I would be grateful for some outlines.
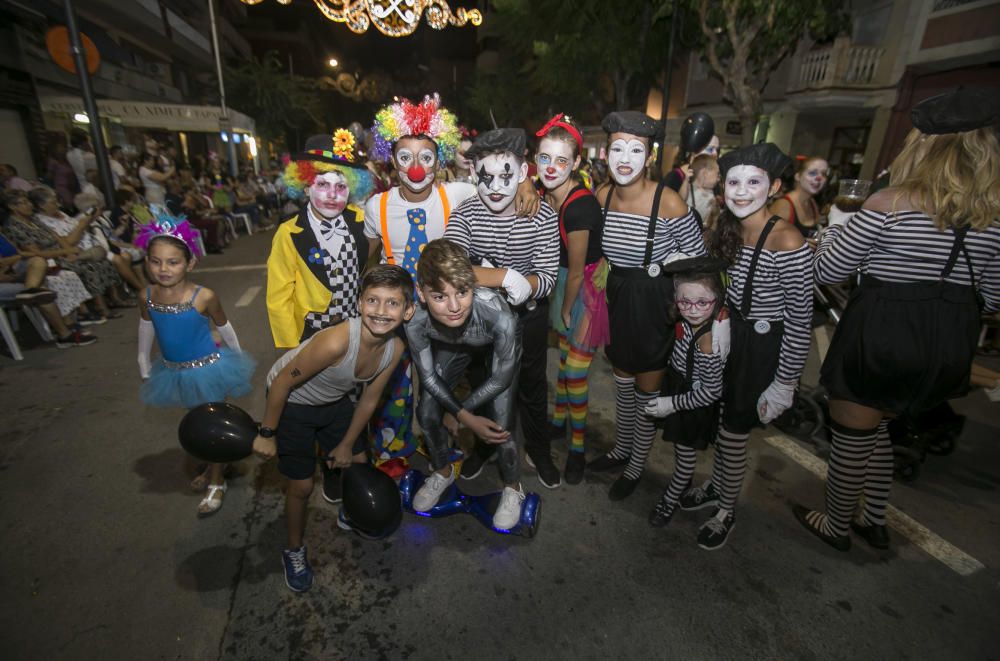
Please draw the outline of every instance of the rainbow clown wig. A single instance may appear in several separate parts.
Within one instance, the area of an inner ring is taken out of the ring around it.
[[[305,194],[305,189],[313,183],[318,175],[330,172],[338,172],[345,177],[349,190],[349,202],[353,204],[363,204],[374,190],[374,183],[370,173],[356,153],[356,141],[354,135],[346,129],[338,129],[331,135],[316,135],[307,139],[304,151],[293,159],[286,167],[283,177],[289,196],[295,199],[301,199]]]
[[[415,104],[406,99],[384,107],[377,112],[372,129],[374,143],[371,151],[372,159],[383,162],[389,162],[392,158],[393,147],[399,139],[409,136],[430,138],[437,146],[438,163],[443,164],[453,160],[461,139],[461,132],[455,115],[440,105],[440,96],[436,93],[430,96],[425,96],[421,103]]]

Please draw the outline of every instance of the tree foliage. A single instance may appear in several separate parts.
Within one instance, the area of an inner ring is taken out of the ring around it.
[[[587,116],[592,122],[613,109],[625,109],[644,102],[649,85],[663,69],[669,25],[668,16],[657,15],[661,0],[631,0],[627,2],[610,2],[606,0],[495,0],[487,21],[488,30],[500,41],[497,71],[480,73],[471,94],[470,105],[484,115],[491,107],[497,119],[521,120],[558,111]]]
[[[724,98],[736,111],[742,121],[744,143],[749,144],[762,108],[761,95],[771,74],[786,57],[794,51],[801,38],[807,37],[821,41],[828,39],[846,26],[847,16],[843,9],[844,3],[837,0],[687,0],[688,9],[696,15],[702,36],[702,53],[712,72],[722,82]],[[660,12],[666,12],[671,0],[663,0]]]
[[[309,78],[288,74],[276,52],[270,51],[261,58],[252,58],[227,67],[225,73],[225,81],[228,103],[234,108],[254,118],[258,132],[269,139],[287,141],[289,131],[297,129],[307,132],[321,127],[324,122],[322,101],[319,95],[317,82]]]

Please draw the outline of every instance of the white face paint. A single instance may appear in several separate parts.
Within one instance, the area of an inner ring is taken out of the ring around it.
[[[824,188],[827,182],[829,174],[829,166],[826,160],[820,159],[816,159],[809,162],[807,169],[795,175],[796,180],[809,195],[816,195]]]
[[[714,134],[707,146],[701,151],[697,155],[705,154],[712,156],[718,156],[720,144],[719,138],[716,136]]]
[[[626,138],[615,139],[610,145],[608,151],[608,160],[610,175],[618,185],[625,186],[642,176],[647,155],[647,149],[644,140],[631,136]]]
[[[460,143],[458,150],[456,151],[455,160],[456,167],[464,172],[472,170],[473,165],[471,161],[464,156],[466,151],[473,143],[467,139],[463,139]]]
[[[567,141],[545,137],[540,142],[536,159],[538,173],[545,188],[551,190],[557,188],[567,181],[571,174],[576,160],[573,154],[573,147]]]
[[[675,301],[682,316],[695,328],[710,318],[715,308],[716,296],[709,288],[698,282],[686,282],[678,285],[675,291]]]
[[[770,181],[768,175],[763,169],[749,165],[738,165],[729,169],[725,176],[724,189],[725,202],[728,209],[738,218],[745,218],[762,208],[766,203],[769,195]]]
[[[334,171],[317,175],[312,185],[308,187],[308,193],[311,205],[316,212],[323,217],[329,219],[335,218],[342,213],[348,202],[349,190],[345,177],[339,172]]]
[[[487,155],[475,161],[475,166],[478,177],[477,191],[479,196],[494,215],[508,215],[513,212],[513,206],[518,186],[527,177],[527,163],[520,162],[512,153],[504,153]]]
[[[431,147],[432,143],[428,140],[409,138],[403,138],[397,147],[394,158],[396,170],[402,185],[414,192],[421,192],[434,182],[434,172],[437,161],[436,149]]]

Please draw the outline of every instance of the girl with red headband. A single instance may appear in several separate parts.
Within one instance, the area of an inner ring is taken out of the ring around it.
[[[565,440],[565,428],[568,417],[571,434],[571,441],[564,472],[566,483],[577,484],[582,480],[585,466],[584,434],[588,407],[588,371],[597,347],[607,344],[609,336],[605,290],[607,268],[601,249],[601,231],[603,223],[600,205],[588,189],[573,176],[580,164],[582,145],[581,134],[565,115],[557,114],[535,134],[540,140],[536,155],[536,163],[546,202],[559,213],[560,245],[559,271],[550,312],[550,322],[558,334],[560,355],[554,415],[551,420],[552,438]]]

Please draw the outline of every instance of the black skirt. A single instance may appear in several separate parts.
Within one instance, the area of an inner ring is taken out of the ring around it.
[[[717,402],[709,406],[688,410],[679,410],[667,417],[663,423],[663,440],[698,450],[705,450],[714,440],[718,432],[720,404]],[[691,384],[687,382],[686,377],[671,366],[666,371],[661,392],[662,396],[682,394],[691,390]]]
[[[606,349],[607,356],[615,368],[633,374],[663,369],[668,365],[674,341],[674,331],[671,311],[673,303],[673,283],[671,278],[664,276],[650,277],[642,269],[620,269],[612,268],[608,276],[607,291],[610,334],[610,342]]]
[[[861,285],[853,292],[832,340],[821,370],[821,383],[833,399],[844,400],[896,414],[924,412],[947,400],[965,395],[969,389],[971,367],[980,330],[981,317],[972,287],[945,282],[889,283],[865,276]]]
[[[731,348],[724,371],[723,388],[722,427],[731,433],[746,434],[760,424],[757,404],[760,396],[775,379],[783,334],[783,323],[779,321],[764,322],[742,319],[737,311],[731,310]]]

